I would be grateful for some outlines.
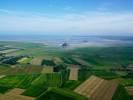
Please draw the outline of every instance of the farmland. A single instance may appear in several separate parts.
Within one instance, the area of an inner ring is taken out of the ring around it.
[[[70,71],[69,80],[78,80],[78,68],[73,66],[70,68]]]
[[[22,93],[15,95],[14,91],[12,98],[17,97],[21,99],[21,97],[29,98],[37,100],[52,100],[93,100],[124,100],[120,98],[126,98],[125,100],[131,100],[128,98],[132,98],[133,76],[132,70],[133,66],[133,46],[101,47],[89,47],[69,49],[64,48],[45,45],[41,43],[11,42],[0,42],[1,48],[0,46],[0,51],[8,50],[13,49],[19,49],[12,52],[4,53],[1,52],[0,59],[0,97],[6,98],[11,97],[7,94],[16,89]],[[29,99],[23,99],[24,100],[31,100]]]
[[[35,100],[35,98],[26,96],[22,96],[21,93],[25,92],[23,91],[25,90],[16,88],[14,89],[9,92],[5,94],[0,96],[0,100],[9,100],[10,97],[10,100],[16,100],[14,99],[23,100]]]
[[[117,87],[117,83],[111,81],[107,81],[94,76],[92,76],[88,79],[78,87],[74,90],[75,92],[85,96],[89,98],[91,98],[91,100],[102,100],[100,99],[105,100],[111,100],[114,93]]]
[[[53,67],[49,67],[51,66],[48,67],[44,67],[41,73],[53,73]]]
[[[133,87],[131,86],[127,86],[129,87],[125,87],[129,95],[133,95]]]

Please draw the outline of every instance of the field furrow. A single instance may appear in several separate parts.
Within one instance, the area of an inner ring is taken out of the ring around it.
[[[92,76],[88,79],[73,91],[79,94],[87,97],[91,99],[89,100],[111,100],[113,95],[114,94],[116,89],[118,85],[115,81],[109,81],[99,78],[95,76]]]

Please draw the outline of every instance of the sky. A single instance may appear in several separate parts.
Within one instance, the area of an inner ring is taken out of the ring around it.
[[[63,35],[67,34],[72,35],[70,34],[83,35],[133,35],[133,0],[0,0],[0,34],[49,34],[53,35],[58,34],[63,34]]]

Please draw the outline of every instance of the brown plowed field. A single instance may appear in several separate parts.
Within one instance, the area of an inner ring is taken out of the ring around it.
[[[16,88],[12,90],[3,95],[0,96],[0,100],[35,100],[35,98],[21,95],[24,91],[25,90],[21,89]]]
[[[109,81],[99,78],[95,76],[92,76],[88,79],[73,91],[81,95],[83,95],[89,98],[91,99],[89,100],[111,100],[113,95],[114,95],[114,94],[116,90],[118,85],[117,82],[113,81]]]
[[[1,70],[0,75],[10,75],[21,74],[25,74],[23,73],[28,74],[41,73],[41,72],[43,68],[44,67],[37,66],[28,65],[21,67],[9,68],[9,69],[4,71],[3,73]]]

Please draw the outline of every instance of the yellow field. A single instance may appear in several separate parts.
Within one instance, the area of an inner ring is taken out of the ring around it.
[[[43,68],[41,73],[53,73],[54,70],[53,67],[49,66],[46,67],[46,66]]]
[[[37,57],[35,58],[31,61],[32,66],[33,65],[36,65],[41,66],[42,62],[44,58],[45,57]]]
[[[79,68],[77,67],[71,67],[70,70],[69,80],[78,80],[78,72]]]

